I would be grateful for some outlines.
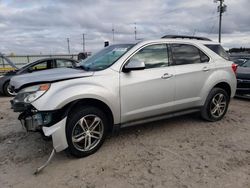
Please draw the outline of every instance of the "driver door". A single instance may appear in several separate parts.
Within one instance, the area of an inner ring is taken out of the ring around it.
[[[123,123],[136,120],[139,120],[159,115],[162,115],[171,111],[174,104],[175,86],[175,75],[174,68],[169,65],[169,60],[167,44],[155,44],[144,47],[140,50],[129,59],[126,63],[127,64],[131,61],[140,61],[145,63],[145,70],[136,70],[128,72],[121,72],[120,77],[120,89],[121,111],[121,122]]]

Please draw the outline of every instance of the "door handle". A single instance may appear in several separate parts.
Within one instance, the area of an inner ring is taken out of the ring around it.
[[[202,68],[202,71],[206,72],[210,70],[210,68],[206,66]]]
[[[160,78],[164,79],[168,79],[174,76],[172,75],[174,74],[170,74],[166,73]]]

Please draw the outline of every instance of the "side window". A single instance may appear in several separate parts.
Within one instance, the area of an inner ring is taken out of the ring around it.
[[[209,58],[205,53],[199,50],[200,54],[200,59],[202,63],[207,62],[209,62],[210,59]]]
[[[227,60],[229,60],[230,59],[228,54],[221,45],[217,44],[210,44],[212,45],[206,44],[208,45],[204,45],[207,47],[211,50],[216,53],[223,58]]]
[[[209,57],[207,57],[204,53],[194,46],[186,44],[172,44],[171,46],[173,58],[173,61],[175,65],[179,65],[190,64],[207,62],[209,61]]]
[[[56,67],[59,68],[72,68],[73,66],[73,62],[69,60],[59,59],[57,59],[56,62]]]
[[[160,67],[164,67],[168,66],[168,52],[167,45],[165,44],[158,44],[154,45],[148,46],[142,49],[133,56],[130,60],[135,60],[140,61],[145,63],[145,67],[146,69]]]
[[[38,71],[45,70],[50,68],[50,63],[48,61],[45,61],[41,62],[31,67],[31,70],[34,71]]]

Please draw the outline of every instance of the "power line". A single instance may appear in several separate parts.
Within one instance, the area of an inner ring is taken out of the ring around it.
[[[212,25],[208,34],[211,34],[212,33],[217,22],[215,21],[217,20],[214,20],[213,25]]]

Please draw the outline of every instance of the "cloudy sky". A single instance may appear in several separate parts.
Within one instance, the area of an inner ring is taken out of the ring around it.
[[[209,37],[217,42],[218,24],[217,4],[210,0],[123,0],[36,0],[0,0],[0,51],[7,54],[12,52],[16,54],[44,54],[67,53],[67,38],[69,38],[71,52],[76,53],[82,51],[82,34],[85,33],[86,43],[86,50],[93,52],[103,48],[103,42],[107,40],[113,43],[112,34],[112,24],[115,32],[114,39],[114,43],[129,42],[134,41],[134,28],[136,22],[137,32],[137,38],[144,39],[158,38],[166,34],[185,34]],[[250,0],[224,0],[228,7],[227,12],[223,14],[223,31],[222,40],[223,46],[227,48],[234,47],[250,47]]]

